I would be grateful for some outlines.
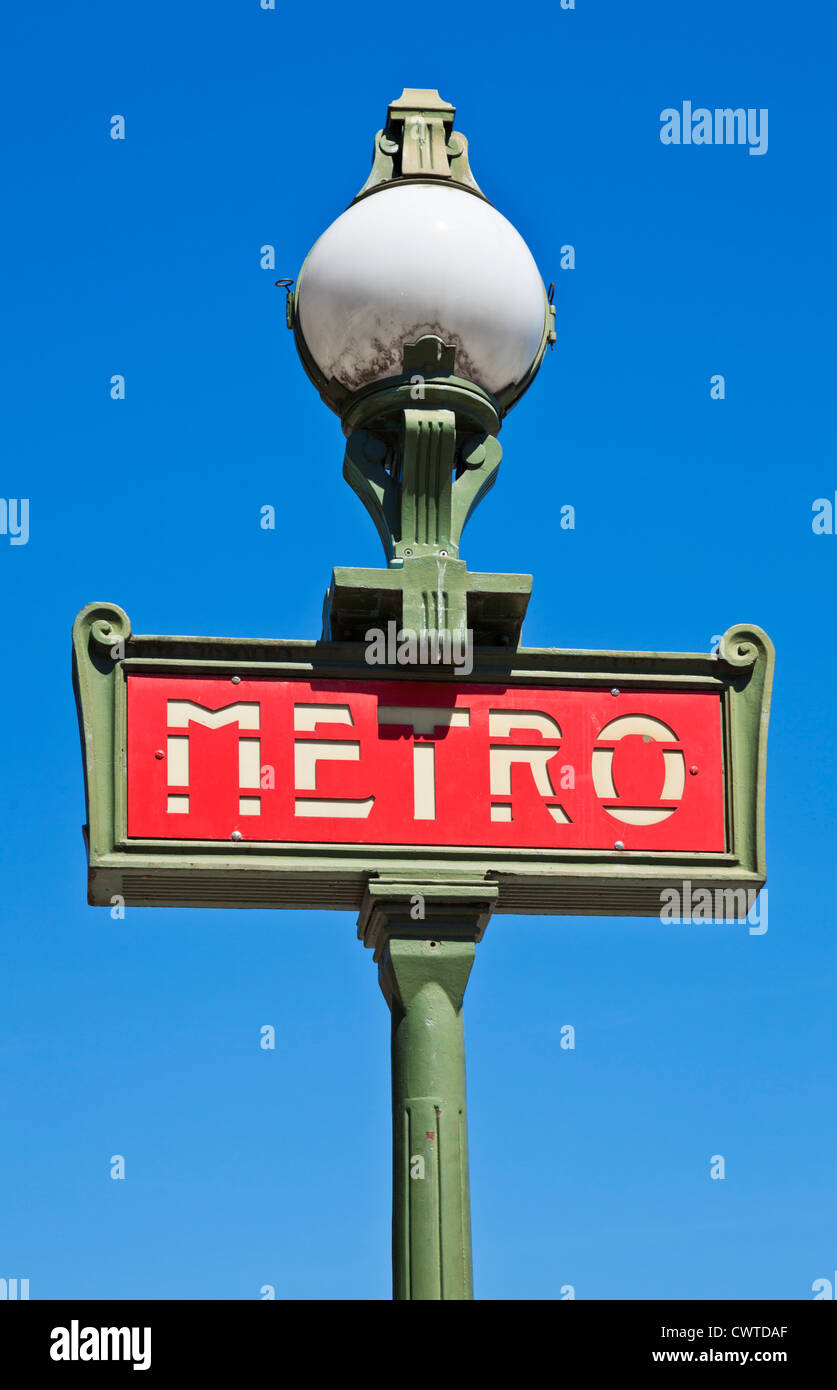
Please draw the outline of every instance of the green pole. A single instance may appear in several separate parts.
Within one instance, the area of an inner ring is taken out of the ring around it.
[[[417,940],[391,939],[388,966],[395,988],[390,999],[392,1018],[393,1189],[393,1292],[396,1300],[465,1300],[473,1298],[464,1039],[462,1001],[475,954],[475,943],[432,938]]]
[[[391,1011],[393,1142],[393,1297],[397,1300],[469,1300],[473,1298],[463,999],[479,942],[499,893],[496,884],[465,877],[416,885],[379,878],[369,881],[358,924],[360,937],[375,953],[381,987]]]

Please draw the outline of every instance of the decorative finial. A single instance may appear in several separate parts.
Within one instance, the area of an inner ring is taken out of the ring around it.
[[[372,172],[353,202],[357,202],[384,185],[410,180],[431,181],[441,180],[463,188],[485,199],[472,174],[468,162],[468,142],[462,134],[453,130],[455,108],[440,97],[437,90],[405,88],[400,97],[389,105],[386,127],[375,136]]]

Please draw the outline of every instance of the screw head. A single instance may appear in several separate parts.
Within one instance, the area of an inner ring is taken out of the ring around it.
[[[156,760],[161,760],[164,758],[164,754],[163,750],[157,749],[154,755]]]
[[[241,676],[236,675],[231,678],[232,683],[237,684],[241,683]]]
[[[236,841],[241,841],[243,838],[242,833],[238,830],[234,830],[231,834],[231,840]]]
[[[620,689],[616,687],[611,689],[611,695],[615,697],[620,695]]]
[[[699,769],[698,769],[697,765],[692,765],[689,769],[690,775],[694,776],[698,774]]]
[[[623,841],[619,840],[614,842],[614,850],[620,851],[624,850],[625,846]]]

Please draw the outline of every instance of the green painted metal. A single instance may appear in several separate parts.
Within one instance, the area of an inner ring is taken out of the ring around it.
[[[389,571],[358,571],[355,581],[350,570],[341,570],[341,583],[329,592],[323,636],[327,638],[361,637],[360,625],[369,626],[369,596],[377,589],[395,595],[391,605],[396,622],[417,634],[443,630],[462,635],[470,625],[468,607],[472,579],[459,555],[462,532],[475,507],[494,485],[503,449],[492,432],[500,427],[494,401],[472,384],[454,380],[429,382],[418,370],[433,371],[437,353],[441,360],[447,350],[437,338],[427,337],[404,349],[404,381],[361,394],[353,403],[343,473],[370,513],[382,542],[389,565]],[[483,606],[481,640],[518,642],[526,604],[503,602],[503,595],[522,593],[522,576],[482,576],[476,585],[484,600],[492,593],[500,600]],[[423,405],[413,404],[419,390]]]
[[[450,679],[445,667],[368,666],[361,643],[135,635],[124,611],[112,604],[96,603],[83,608],[74,625],[74,673],[85,763],[88,813],[89,901],[108,905],[115,894],[136,905],[360,909],[368,884],[387,877],[426,883],[464,876],[497,887],[497,912],[588,915],[658,915],[661,889],[690,880],[695,887],[759,888],[765,880],[764,809],[766,743],[774,647],[759,627],[737,625],[726,634],[715,654],[628,653],[494,647],[475,647],[473,672],[456,675],[456,683],[524,685],[716,690],[723,698],[728,845],[723,853],[690,855],[623,851],[535,850],[428,846],[258,844],[128,839],[125,812],[125,685],[128,672],[254,674],[367,680],[371,677],[413,681]]]
[[[765,806],[767,739],[774,664],[774,648],[766,634],[759,627],[740,625],[730,629],[722,636],[717,656],[734,674],[729,687],[725,732],[727,777],[731,840],[742,862],[752,866],[763,881],[766,875],[765,828]]]
[[[370,884],[359,918],[358,935],[375,953],[381,987],[392,1013],[393,1199],[393,1293],[396,1300],[467,1300],[473,1297],[469,1189],[463,1000],[476,949],[496,899],[496,889],[476,880],[418,885],[386,881]]]
[[[471,632],[474,646],[516,649],[533,584],[531,575],[484,574],[469,572],[463,560],[434,556],[407,558],[385,570],[342,567],[335,569],[324,601],[323,640],[360,643],[368,630],[392,620],[399,626],[419,633],[443,626],[455,636],[464,627]]]
[[[499,400],[474,382],[456,375],[455,347],[445,344],[435,334],[425,334],[414,343],[405,344],[402,353],[402,372],[396,376],[372,383],[353,392],[343,415],[343,433],[349,435],[359,428],[382,434],[391,442],[397,442],[401,424],[401,412],[420,402],[425,409],[450,409],[456,413],[458,428],[462,434],[496,434],[500,428],[502,416]]]
[[[297,304],[305,272],[304,263],[287,309],[302,364],[326,403],[340,415],[347,442],[343,474],[370,512],[384,547],[388,565],[400,571],[394,582],[379,571],[380,585],[395,596],[396,620],[419,636],[443,628],[455,636],[468,628],[470,578],[462,565],[443,566],[432,575],[428,566],[405,562],[431,556],[458,561],[461,536],[469,515],[494,484],[503,451],[495,438],[505,413],[525,393],[539,369],[548,343],[555,342],[554,310],[544,290],[544,325],[536,356],[524,380],[496,398],[456,372],[456,347],[431,334],[404,346],[402,373],[355,392],[322,374],[310,354],[301,327]],[[466,138],[453,130],[455,109],[434,90],[408,89],[389,107],[386,127],[376,135],[373,171],[357,198],[384,195],[389,188],[408,182],[449,183],[484,198],[469,169]],[[483,641],[518,643],[525,604],[507,604],[508,580],[502,575],[493,586],[494,599],[482,605]],[[368,571],[361,578],[356,602],[348,591],[351,571],[343,569],[341,585],[327,596],[324,638],[341,638],[355,635],[354,613],[365,608],[369,590]],[[511,586],[520,593],[518,576]]]
[[[353,201],[356,202],[388,185],[407,181],[436,182],[441,179],[487,200],[475,181],[468,162],[468,142],[462,134],[453,130],[456,109],[441,98],[435,89],[404,89],[400,98],[389,104],[386,127],[375,134],[373,168],[364,186]]]
[[[123,822],[125,775],[125,743],[124,682],[120,662],[130,631],[130,621],[123,610],[112,604],[94,603],[86,606],[78,616],[73,628],[73,681],[83,753],[87,818],[84,833],[90,868],[107,860],[120,836]]]
[[[487,430],[462,430],[464,392],[449,384],[443,395],[448,408],[441,408],[440,392],[433,407],[396,407],[394,414],[383,420],[377,432],[359,427],[348,437],[343,474],[371,513],[389,561],[411,555],[430,554],[458,556],[462,532],[476,505],[493,485],[502,455],[501,445]],[[401,462],[400,474],[392,466],[396,454]]]
[[[441,939],[391,941],[387,969],[392,981],[393,1195],[393,1286],[396,1299],[467,1299],[473,1296],[472,1281],[465,1080],[465,1050],[461,1001],[475,954],[474,944]]]

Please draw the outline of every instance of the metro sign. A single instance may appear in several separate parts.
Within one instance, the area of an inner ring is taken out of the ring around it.
[[[129,674],[127,680],[127,801],[129,837],[259,841],[421,845],[612,849],[617,840],[628,850],[724,851],[725,839],[721,699],[719,693],[643,690],[555,689],[399,681],[360,682],[211,678]]]
[[[498,912],[659,913],[662,888],[679,885],[759,888],[764,881],[764,763],[773,653],[769,639],[756,627],[730,629],[716,654],[671,654],[477,648],[471,674],[445,666],[369,668],[359,643],[271,641],[133,636],[122,609],[97,603],[81,611],[74,628],[75,677],[87,774],[89,901],[164,905],[358,908],[371,882],[465,881],[491,884]]]

